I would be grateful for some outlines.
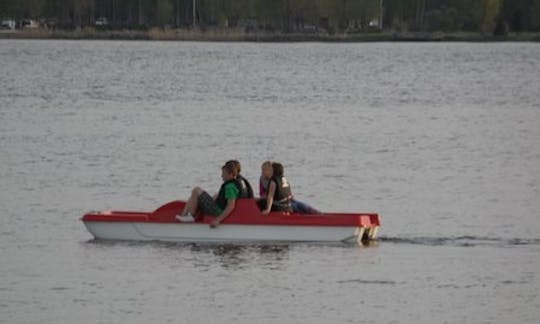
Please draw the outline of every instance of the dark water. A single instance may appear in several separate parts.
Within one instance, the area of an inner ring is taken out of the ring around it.
[[[348,323],[536,323],[540,317],[540,143],[540,45],[523,43],[483,44],[269,44],[0,40],[0,322],[11,323],[178,323]],[[219,166],[232,156],[242,161],[245,176],[256,181],[260,163],[268,158],[282,161],[297,197],[328,211],[377,211],[383,216],[379,243],[363,248],[347,245],[212,245],[94,242],[78,219],[86,210],[117,209],[151,210],[172,199],[185,198],[195,183],[213,191],[219,187]]]

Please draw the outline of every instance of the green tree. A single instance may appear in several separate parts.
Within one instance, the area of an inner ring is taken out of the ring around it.
[[[197,0],[198,7],[197,14],[201,24],[227,26],[236,26],[243,20],[249,20],[251,25],[255,22],[267,28],[286,31],[302,28],[304,24],[321,24],[330,29],[364,28],[370,20],[378,17],[380,0]],[[384,0],[384,15],[385,27],[406,30],[475,30],[485,33],[490,33],[496,24],[512,31],[540,31],[540,0]],[[58,20],[63,26],[82,26],[93,23],[96,17],[106,17],[114,26],[161,25],[174,23],[178,26],[190,24],[192,20],[193,0],[0,0],[0,16],[13,18],[18,20],[24,18],[50,18]]]
[[[406,29],[405,14],[405,5],[403,1],[399,0],[386,0],[383,4],[384,12],[384,16],[383,20],[385,21],[385,25],[395,29],[401,30]]]
[[[481,7],[480,26],[480,31],[483,33],[491,33],[495,27],[496,19],[498,15],[502,5],[502,0],[481,0],[480,3]]]
[[[530,25],[532,30],[535,31],[540,31],[540,0],[532,0],[530,11],[530,19],[531,17]]]
[[[317,24],[318,20],[318,16],[317,3],[311,0],[293,0],[290,4],[290,14],[292,22],[294,26],[293,27],[297,29],[303,28],[305,24]]]
[[[72,13],[72,19],[75,26],[80,26],[89,25],[93,24],[94,20],[94,0],[71,0],[70,6],[70,10]]]
[[[287,4],[289,0],[275,0],[271,1],[263,0],[257,0],[255,4],[255,10],[259,23],[263,25],[265,29],[273,30],[274,29],[283,29],[286,24],[286,20]]]
[[[319,16],[324,19],[328,21],[328,26],[329,24],[330,31],[337,29],[339,25],[342,18],[343,13],[342,4],[342,0],[319,0],[318,2]]]
[[[4,1],[0,1],[0,13],[1,17],[0,18],[6,17],[7,18],[18,19],[23,18],[24,14],[24,10],[25,8],[24,3],[14,0],[2,0]]]
[[[173,7],[170,1],[171,0],[157,0],[155,14],[156,19],[156,23],[160,26],[163,26],[172,22],[172,9]]]
[[[423,29],[424,27],[424,21],[426,9],[426,0],[416,0],[415,3],[415,29]]]
[[[44,0],[26,0],[23,5],[21,4],[22,8],[21,9],[22,15],[27,18],[39,18],[42,16],[42,12],[44,5]]]

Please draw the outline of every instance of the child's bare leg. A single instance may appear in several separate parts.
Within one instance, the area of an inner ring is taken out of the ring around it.
[[[203,191],[200,187],[195,187],[192,191],[191,195],[186,204],[181,214],[182,216],[186,216],[189,212],[193,215],[195,215],[197,211],[198,203],[198,198],[201,194]]]

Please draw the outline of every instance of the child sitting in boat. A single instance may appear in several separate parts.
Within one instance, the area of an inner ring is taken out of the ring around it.
[[[244,190],[237,178],[237,169],[234,164],[229,161],[222,168],[222,177],[223,183],[220,188],[219,192],[214,198],[205,191],[199,187],[195,187],[181,214],[176,217],[180,222],[193,222],[195,216],[199,210],[206,215],[210,215],[216,217],[210,225],[212,227],[217,227],[234,209],[236,205],[236,200],[245,195]]]
[[[273,174],[272,162],[270,161],[265,161],[261,166],[261,175],[259,181],[259,196],[262,198],[266,199],[269,184]]]
[[[265,161],[261,167],[261,174],[259,186],[261,200],[259,201],[259,205],[263,211],[262,214],[267,214],[271,211],[281,211],[308,214],[320,214],[320,212],[312,207],[300,201],[294,199],[290,186],[287,180],[284,176],[284,169],[282,164],[275,162]]]
[[[239,161],[237,160],[229,160],[231,161],[227,161],[227,163],[231,163],[235,168],[237,173],[237,177],[236,178],[239,182],[242,187],[243,191],[242,196],[241,194],[240,198],[254,198],[254,195],[253,190],[248,180],[245,178],[240,174],[241,170],[241,165]]]
[[[260,198],[256,201],[261,211],[265,210],[267,205],[266,204],[267,195],[269,184],[273,174],[272,161],[265,161],[261,166],[261,175],[259,181],[259,196]]]

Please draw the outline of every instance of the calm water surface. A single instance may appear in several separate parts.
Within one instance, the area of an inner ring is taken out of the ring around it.
[[[480,44],[450,43],[424,44],[278,44],[92,41],[0,41],[0,322],[5,323],[438,323],[538,323],[540,309],[540,45],[523,43]],[[230,157],[242,160],[245,176],[255,182],[263,159],[282,160],[297,197],[327,211],[376,211],[382,215],[381,239],[373,246],[361,248],[348,245],[209,245],[103,242],[93,240],[78,218],[88,210],[120,209],[151,210],[168,201],[186,197],[194,184],[216,191],[220,183],[220,165]]]

